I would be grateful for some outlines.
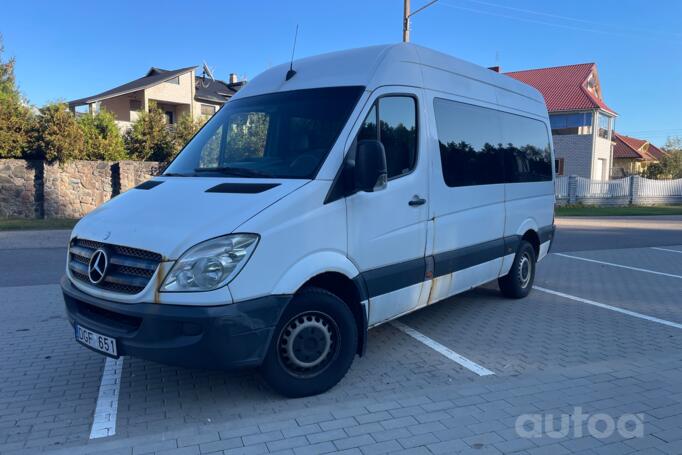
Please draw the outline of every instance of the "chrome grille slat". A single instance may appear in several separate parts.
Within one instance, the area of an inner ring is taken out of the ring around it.
[[[115,265],[141,269],[154,271],[158,265],[158,263],[150,260],[127,257],[119,255],[112,255],[110,258],[110,262]]]
[[[104,282],[108,283],[125,285],[128,286],[144,288],[149,280],[148,278],[138,277],[116,273],[109,272],[104,278]]]
[[[76,238],[72,242],[69,249],[69,268],[74,279],[81,281],[89,285],[108,290],[128,294],[135,294],[140,292],[146,287],[162,259],[161,255],[153,252],[120,245],[108,244],[85,239]],[[88,270],[90,259],[95,251],[100,248],[106,249],[109,256],[109,265],[104,279],[98,284],[91,283],[88,274]]]
[[[70,253],[84,258],[89,260],[93,253],[94,253],[95,249],[87,248],[79,246],[72,246],[70,249]]]

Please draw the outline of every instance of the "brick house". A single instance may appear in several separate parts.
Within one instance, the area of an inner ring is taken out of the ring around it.
[[[596,65],[592,63],[579,64],[511,72],[505,74],[538,89],[544,96],[550,116],[555,154],[555,166],[557,175],[574,175],[599,180],[609,180],[613,164],[613,148],[612,135],[616,114],[603,100]]]
[[[70,109],[75,112],[79,107],[86,106],[89,113],[97,112],[101,107],[113,113],[121,130],[128,128],[137,118],[139,112],[148,111],[150,103],[154,102],[165,113],[168,124],[173,125],[182,115],[190,115],[195,119],[210,117],[233,95],[244,85],[246,81],[238,81],[236,74],[231,74],[228,82],[206,78],[195,74],[196,67],[189,67],[173,70],[168,70],[152,67],[144,76],[119,86],[94,95],[68,102]]]
[[[639,174],[645,170],[650,164],[659,162],[667,153],[645,140],[631,137],[620,134],[614,131],[613,134],[614,147],[613,154],[613,166],[611,176],[615,178],[625,177],[629,175]]]

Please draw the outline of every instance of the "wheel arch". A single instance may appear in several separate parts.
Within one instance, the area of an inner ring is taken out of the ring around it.
[[[540,249],[539,229],[536,220],[528,218],[521,223],[516,233],[520,238],[522,240],[528,241],[533,247],[537,258],[539,257]]]
[[[332,251],[321,251],[308,256],[290,267],[278,282],[272,293],[277,294],[293,295],[307,287],[316,287],[327,290],[338,297],[346,303],[354,316],[358,331],[358,354],[362,356],[366,349],[368,324],[366,307],[367,293],[362,277],[353,263],[345,256],[338,252]]]

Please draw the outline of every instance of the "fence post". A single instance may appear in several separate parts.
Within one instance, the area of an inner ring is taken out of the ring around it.
[[[568,204],[576,204],[577,200],[577,179],[576,175],[570,175],[568,178]]]
[[[631,175],[630,178],[630,195],[629,201],[630,205],[637,205],[639,201],[639,197],[640,177],[639,175]]]

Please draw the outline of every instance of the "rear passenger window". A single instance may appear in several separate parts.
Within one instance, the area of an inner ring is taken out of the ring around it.
[[[368,114],[362,125],[358,134],[358,140],[378,139],[384,146],[386,154],[388,178],[394,178],[409,173],[414,167],[416,163],[417,147],[417,133],[416,102],[414,98],[407,96],[388,96],[379,98]]]
[[[541,122],[530,118],[504,113],[501,115],[502,129],[506,147],[505,154],[505,165],[506,181],[510,183],[547,181],[552,179],[552,168],[550,147],[546,125]]]
[[[443,175],[446,184],[451,187],[504,183],[503,161],[501,149],[502,138],[499,118],[495,111],[474,106],[441,99],[435,99],[434,104],[435,116],[438,135]]]
[[[547,129],[544,123],[534,119],[472,105],[436,98],[434,102],[435,117],[439,142],[442,170],[446,185],[453,187],[504,183],[546,181],[551,180],[552,176],[550,144]]]

